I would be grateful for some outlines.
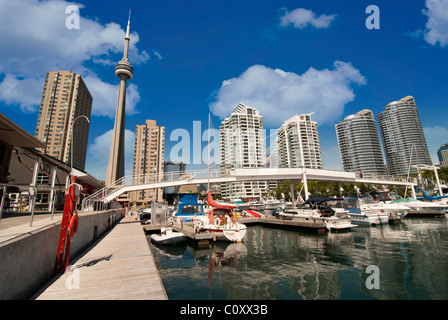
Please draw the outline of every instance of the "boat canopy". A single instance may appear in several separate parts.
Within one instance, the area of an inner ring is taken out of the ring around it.
[[[445,199],[443,198],[448,198],[448,196],[430,196],[424,191],[423,190],[424,199],[428,201],[434,200]]]
[[[178,205],[178,209],[176,215],[177,216],[191,216],[192,214],[199,215],[203,215],[204,213],[203,204],[198,202],[197,197],[195,194],[179,194],[179,199],[180,201]]]
[[[188,193],[180,193],[179,196],[179,201],[180,203],[189,204],[198,204],[198,199],[196,194]]]

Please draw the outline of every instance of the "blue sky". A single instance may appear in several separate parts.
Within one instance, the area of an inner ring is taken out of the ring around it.
[[[127,116],[126,174],[132,174],[133,133],[136,125],[151,119],[166,127],[166,159],[170,159],[170,149],[179,142],[170,135],[177,129],[184,129],[192,133],[194,121],[202,121],[202,130],[207,129],[208,113],[212,114],[215,129],[240,101],[258,109],[264,118],[266,129],[276,129],[292,115],[314,112],[313,118],[318,124],[325,169],[341,169],[334,126],[346,116],[367,108],[378,114],[388,103],[409,95],[415,98],[433,162],[438,162],[436,153],[441,144],[448,142],[448,92],[447,88],[448,0],[405,0],[277,1],[272,0],[220,1],[71,1],[1,0],[0,5],[1,58],[0,63],[0,111],[30,133],[34,134],[46,70],[69,69],[82,75],[93,96],[93,103],[86,171],[100,179],[105,177],[117,97],[118,79],[114,74],[114,65],[121,59],[129,8],[132,8],[130,61],[134,68],[134,78],[128,82]],[[75,4],[81,9],[79,29],[66,29],[66,7]],[[379,8],[379,29],[366,29],[366,8],[373,3]]]

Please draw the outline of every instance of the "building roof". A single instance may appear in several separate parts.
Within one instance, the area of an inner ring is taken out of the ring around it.
[[[44,143],[27,132],[1,113],[0,114],[0,140],[12,146],[24,147],[41,148],[45,147]]]

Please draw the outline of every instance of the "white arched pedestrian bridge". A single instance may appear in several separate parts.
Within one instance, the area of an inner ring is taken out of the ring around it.
[[[409,186],[413,191],[417,183],[416,179],[409,181],[401,177],[385,176],[375,176],[364,174],[362,178],[358,173],[319,169],[287,168],[246,168],[242,169],[222,170],[211,170],[176,172],[168,172],[158,175],[125,176],[114,183],[96,192],[83,200],[82,206],[83,210],[89,210],[95,202],[107,203],[121,195],[128,192],[195,184],[213,184],[231,182],[287,180],[304,182],[306,187],[307,180],[316,181],[327,181],[353,183],[382,185],[403,186]]]

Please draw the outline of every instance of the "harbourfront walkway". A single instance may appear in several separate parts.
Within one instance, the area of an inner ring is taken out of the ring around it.
[[[161,300],[168,300],[143,229],[139,221],[135,221],[134,217],[128,215],[97,243],[82,256],[74,261],[70,261],[70,270],[63,274],[34,296],[33,299],[40,300]]]
[[[45,212],[37,212],[31,220],[30,213],[22,213],[24,214],[16,213],[4,213],[2,218],[0,221],[0,243],[9,241],[13,241],[18,238],[22,237],[27,234],[34,232],[38,232],[40,229],[45,228],[51,225],[55,225],[60,223],[62,219],[62,212],[56,212],[52,215],[51,213]]]

